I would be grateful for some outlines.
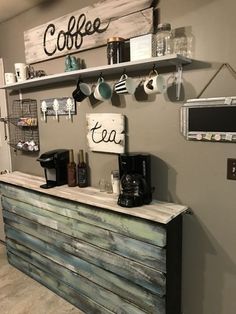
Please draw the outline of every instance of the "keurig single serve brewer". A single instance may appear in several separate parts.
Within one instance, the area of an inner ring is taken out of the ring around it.
[[[51,188],[57,186],[63,185],[67,183],[67,165],[69,161],[69,150],[65,149],[56,149],[58,150],[54,150],[44,153],[36,160],[39,161],[41,165],[44,169],[46,184],[41,185],[40,187],[47,189],[47,188]]]
[[[141,206],[145,204],[149,204],[152,200],[151,174],[151,160],[150,155],[146,154],[120,154],[119,157],[119,167],[121,186],[121,192],[118,198],[118,205],[125,207],[132,207]]]

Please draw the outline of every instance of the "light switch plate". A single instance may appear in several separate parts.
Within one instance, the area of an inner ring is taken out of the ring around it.
[[[232,180],[236,180],[236,159],[230,158],[228,158],[227,161],[227,179]]]

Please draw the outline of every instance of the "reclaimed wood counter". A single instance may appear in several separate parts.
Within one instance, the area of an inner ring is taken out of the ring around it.
[[[85,188],[61,186],[50,189],[43,189],[39,186],[45,182],[43,178],[17,172],[0,176],[0,188],[6,236],[6,242],[9,262],[13,265],[49,288],[79,308],[86,313],[110,313],[139,314],[143,313],[168,314],[179,314],[181,310],[181,265],[182,213],[188,210],[186,206],[169,203],[154,201],[149,205],[135,208],[122,208],[116,204],[117,199],[114,195],[103,193],[94,188]]]

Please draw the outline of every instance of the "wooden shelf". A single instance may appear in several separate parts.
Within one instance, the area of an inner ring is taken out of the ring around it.
[[[77,80],[80,75],[84,79],[98,76],[102,72],[103,75],[110,75],[117,74],[121,75],[125,69],[129,75],[130,72],[140,71],[146,69],[151,70],[154,64],[157,68],[160,67],[166,67],[183,65],[191,63],[191,59],[176,54],[172,54],[167,56],[157,57],[141,60],[129,62],[125,62],[117,64],[111,65],[106,65],[79,70],[50,75],[44,76],[45,77],[36,78],[17,83],[6,85],[0,87],[1,89],[12,90],[17,90],[39,86],[48,85],[48,84],[57,83],[68,81],[72,81]]]
[[[82,188],[76,187],[72,188],[67,186],[68,185],[59,186],[49,189],[44,189],[39,186],[45,183],[45,178],[40,177],[16,171],[12,173],[0,176],[0,181],[28,189],[52,196],[89,205],[107,209],[111,211],[121,213],[140,218],[164,224],[166,224],[179,215],[186,212],[188,208],[184,205],[162,202],[154,199],[151,204],[140,207],[127,208],[117,205],[117,196],[114,194],[109,194],[101,192],[97,189],[92,187]]]

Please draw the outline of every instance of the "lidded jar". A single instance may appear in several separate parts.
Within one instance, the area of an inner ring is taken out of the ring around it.
[[[171,24],[167,23],[162,23],[164,24],[158,24],[156,36],[156,55],[157,57],[167,55],[173,53],[173,37],[171,29]]]
[[[125,39],[121,37],[112,37],[107,39],[107,56],[108,64],[113,64],[120,63],[124,61],[124,49]]]

